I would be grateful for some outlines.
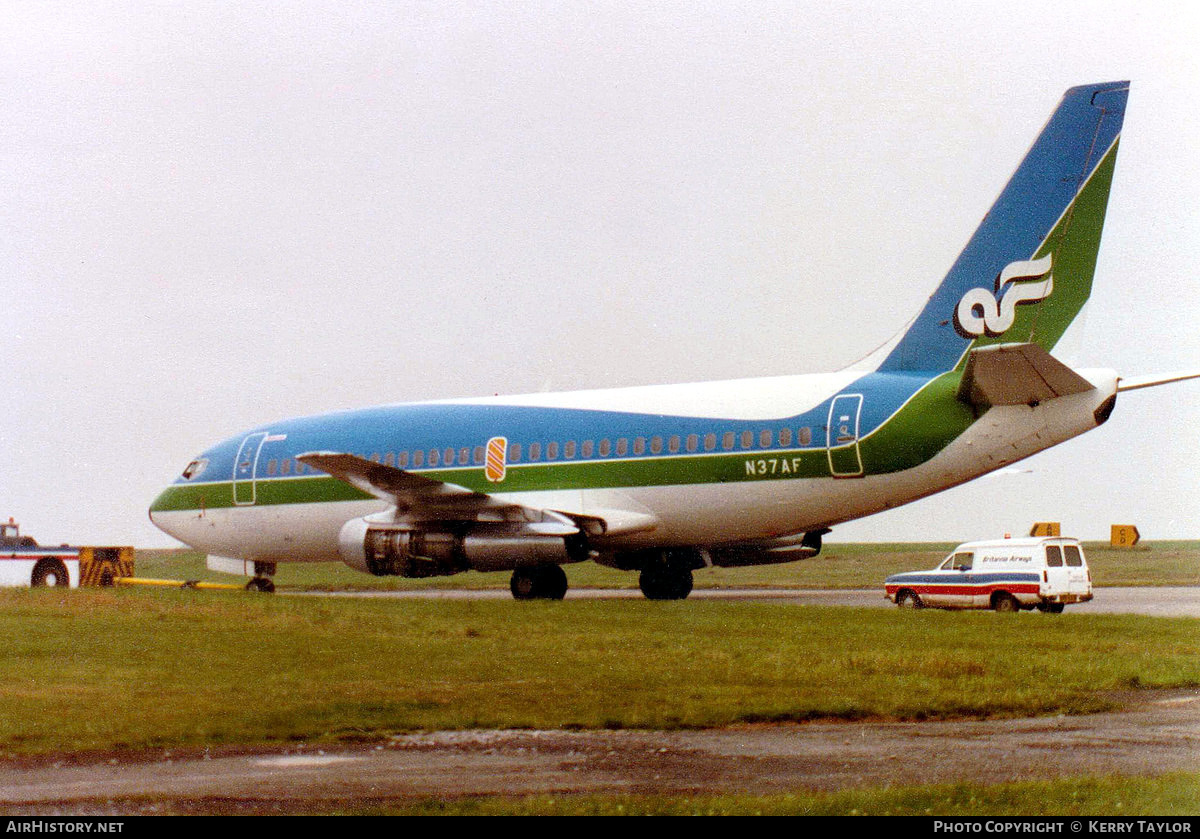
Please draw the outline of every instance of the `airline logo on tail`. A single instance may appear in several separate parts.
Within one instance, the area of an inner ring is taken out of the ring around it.
[[[1008,331],[1015,323],[1017,305],[1037,302],[1049,297],[1053,291],[1052,254],[1048,254],[1040,259],[1015,261],[1006,266],[996,278],[994,292],[981,288],[971,289],[961,298],[955,310],[954,323],[959,334],[966,338],[987,336],[996,337]]]

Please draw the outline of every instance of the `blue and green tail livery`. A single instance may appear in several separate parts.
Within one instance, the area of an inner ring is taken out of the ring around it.
[[[1033,342],[1050,352],[1090,295],[1129,87],[1126,81],[1070,89],[940,285],[909,330],[879,369],[946,371],[957,366],[971,347],[1003,342]]]
[[[695,568],[785,562],[815,555],[832,526],[940,492],[1076,436],[1107,420],[1119,391],[1186,377],[1144,377],[1125,385],[1112,370],[1072,370],[1050,354],[1090,293],[1129,85],[1122,82],[1071,88],[925,308],[873,371],[391,405],[274,422],[245,431],[202,452],[153,503],[149,513],[158,527],[214,557],[253,562],[263,578],[281,562],[338,560],[375,575],[433,576],[472,571],[509,571],[515,597],[562,597],[568,587],[562,565],[589,560],[640,573],[641,588],[651,599],[685,597]]]

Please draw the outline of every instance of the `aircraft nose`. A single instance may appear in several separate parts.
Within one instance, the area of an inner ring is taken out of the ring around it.
[[[184,534],[181,527],[185,519],[178,508],[178,500],[172,487],[167,487],[157,496],[148,509],[148,515],[151,522],[159,529],[182,542],[189,543]]]

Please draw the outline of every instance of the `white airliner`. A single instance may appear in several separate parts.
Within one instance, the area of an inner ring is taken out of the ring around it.
[[[469,571],[512,571],[511,590],[517,598],[562,598],[568,585],[562,564],[591,560],[640,574],[641,589],[649,599],[683,599],[691,590],[693,569],[787,562],[814,556],[831,526],[924,497],[1009,465],[1102,424],[1114,409],[1117,392],[1193,377],[1200,373],[1124,379],[1112,370],[1072,370],[1049,354],[1090,295],[1129,85],[1119,81],[1071,88],[921,314],[870,370],[719,382],[394,405],[274,422],[227,439],[196,457],[150,507],[152,522],[172,536],[211,555],[254,563],[253,587],[271,591],[275,563],[337,560],[370,574],[424,577]]]

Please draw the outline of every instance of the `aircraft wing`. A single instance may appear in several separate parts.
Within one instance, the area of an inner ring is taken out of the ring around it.
[[[526,529],[544,535],[573,535],[581,529],[571,518],[559,512],[519,504],[465,488],[364,459],[352,454],[335,452],[310,452],[298,456],[297,460],[327,473],[356,488],[393,504],[397,521],[482,521],[519,523]]]
[[[1054,398],[1092,390],[1094,386],[1035,343],[993,345],[974,349],[970,351],[957,395],[959,399],[981,410],[994,406],[1040,403]]]

